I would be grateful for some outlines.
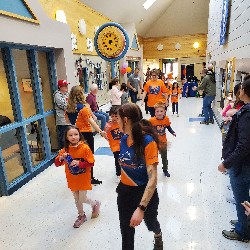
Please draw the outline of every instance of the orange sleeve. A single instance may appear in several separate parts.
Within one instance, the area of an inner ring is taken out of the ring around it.
[[[83,107],[85,108],[81,109],[80,114],[84,119],[89,120],[87,119],[91,118],[91,114],[88,108],[87,107]]]
[[[83,156],[84,160],[88,162],[89,163],[93,163],[95,162],[93,153],[92,152],[88,145],[84,144],[84,146],[82,150],[83,150]]]
[[[171,124],[171,123],[168,116],[165,117],[165,122],[166,126],[170,126]]]
[[[150,142],[147,146],[146,146],[144,151],[145,153],[146,166],[156,164],[154,163],[158,163],[158,149],[157,145],[155,141]]]
[[[55,159],[55,164],[57,167],[63,165],[64,165],[64,161],[61,162],[59,159],[60,156],[64,153],[65,153],[65,149],[63,149],[65,148],[61,149]]]

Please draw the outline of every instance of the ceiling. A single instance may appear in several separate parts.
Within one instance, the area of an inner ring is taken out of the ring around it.
[[[114,21],[121,24],[126,23],[134,23],[136,28],[137,34],[143,37],[161,37],[177,35],[181,35],[203,33],[207,33],[208,29],[209,0],[156,0],[154,4],[147,10],[144,9],[143,4],[146,0],[81,0],[81,2]]]

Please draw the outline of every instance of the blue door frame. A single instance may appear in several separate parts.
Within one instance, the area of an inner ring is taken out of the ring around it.
[[[14,123],[1,127],[0,128],[0,134],[16,129],[17,133],[18,143],[22,146],[20,151],[22,162],[24,169],[24,173],[20,176],[9,183],[8,181],[1,147],[0,148],[0,196],[10,195],[19,188],[52,164],[53,160],[56,155],[51,153],[49,133],[46,123],[46,117],[56,114],[54,110],[44,111],[42,92],[39,79],[37,51],[45,51],[46,53],[49,76],[51,86],[51,90],[55,91],[57,88],[57,82],[55,58],[53,49],[35,47],[20,45],[0,44],[0,47],[3,59],[8,86],[10,92],[11,102],[14,112]],[[28,118],[24,118],[22,113],[20,96],[16,74],[16,72],[12,50],[14,48],[26,50],[34,97],[36,111],[36,115]],[[41,144],[44,154],[44,160],[34,167],[32,167],[31,159],[26,131],[26,125],[38,120],[40,126],[41,140]],[[52,97],[53,93],[51,93]]]

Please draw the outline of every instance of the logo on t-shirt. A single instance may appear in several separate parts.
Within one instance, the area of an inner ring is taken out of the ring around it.
[[[161,135],[165,135],[166,126],[164,125],[158,125],[156,126],[155,127],[156,131],[158,135],[163,136]]]
[[[149,86],[149,93],[152,94],[156,95],[159,94],[160,90],[160,86]]]
[[[112,136],[113,140],[120,140],[123,135],[123,133],[118,129],[120,128],[115,128],[117,129],[110,130],[110,132]]]

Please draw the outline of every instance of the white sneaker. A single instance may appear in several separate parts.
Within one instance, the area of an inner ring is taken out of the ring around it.
[[[119,183],[120,183],[121,178],[122,177],[118,176],[116,177],[116,181],[114,182]]]

